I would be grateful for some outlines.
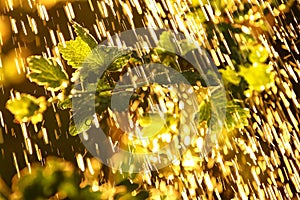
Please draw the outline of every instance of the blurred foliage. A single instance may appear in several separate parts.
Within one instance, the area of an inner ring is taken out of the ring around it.
[[[91,101],[96,103],[97,118],[101,119],[108,116],[112,91],[118,79],[115,78],[131,66],[140,64],[144,61],[159,62],[178,70],[184,75],[194,88],[198,88],[203,93],[198,110],[199,126],[205,127],[211,123],[211,101],[207,96],[206,87],[199,76],[195,77],[194,69],[188,66],[181,70],[182,61],[173,53],[182,48],[182,56],[195,50],[195,46],[185,39],[175,43],[171,32],[166,31],[161,34],[158,43],[158,47],[151,51],[141,59],[136,52],[130,52],[113,47],[99,46],[96,40],[87,30],[73,21],[73,27],[77,36],[74,40],[67,41],[58,45],[58,49],[66,63],[65,67],[71,67],[74,71],[71,77],[68,76],[61,62],[52,58],[47,58],[39,56],[32,56],[28,58],[29,73],[28,78],[33,82],[56,94],[51,98],[41,97],[37,98],[27,94],[22,94],[7,102],[6,107],[15,117],[17,122],[31,122],[35,124],[43,120],[42,115],[50,104],[55,104],[61,109],[72,109],[73,92],[87,96],[87,99],[83,99],[82,105]],[[186,20],[192,19],[202,24],[209,39],[217,39],[226,42],[227,46],[223,43],[217,44],[221,52],[229,56],[229,60],[218,66],[223,79],[227,94],[226,115],[223,133],[230,135],[247,126],[250,115],[245,101],[255,92],[261,92],[269,88],[274,82],[272,68],[269,64],[269,52],[261,43],[252,30],[263,31],[267,29],[258,13],[259,9],[255,9],[257,13],[251,13],[251,7],[259,7],[254,3],[245,2],[241,7],[235,6],[233,0],[225,1],[216,0],[212,1],[191,0],[192,11],[182,16]],[[108,182],[94,184],[102,173],[90,174],[84,173],[84,178],[71,164],[61,160],[53,159],[47,159],[44,166],[33,166],[22,171],[20,179],[16,176],[13,183],[11,199],[44,199],[48,198],[71,199],[147,199],[180,199],[180,193],[173,188],[171,184],[167,185],[163,181],[159,186],[146,188],[143,184],[141,174],[131,178],[132,175],[118,172],[110,173]],[[198,137],[196,144],[192,144],[193,150],[189,151],[189,156],[179,164],[174,163],[172,167],[163,169],[159,178],[171,177],[180,179],[179,171],[188,176],[191,168],[196,165],[194,162],[200,163],[198,154],[202,139]],[[170,131],[157,115],[147,115],[138,119],[142,129],[143,136],[156,136],[162,133]],[[91,126],[91,120],[90,111],[82,107],[74,115],[79,115],[80,122],[75,125],[73,119],[70,124],[69,133],[74,136],[88,130]],[[209,20],[203,11],[203,5],[208,3],[213,7],[215,14],[219,17],[215,21]],[[171,124],[177,124],[176,120],[168,115],[167,122]],[[227,9],[233,13],[232,20],[227,16]],[[75,85],[70,83],[82,83],[87,81],[89,85]],[[86,95],[94,91],[95,88],[96,93],[93,98]],[[109,66],[103,75],[101,71],[105,66]],[[240,39],[241,43],[237,43],[232,36]],[[89,69],[82,67],[85,63],[90,65]],[[263,13],[267,13],[267,7],[263,7]],[[197,157],[193,163],[189,158]],[[213,166],[208,158],[205,162]],[[93,50],[95,56],[89,56]],[[0,191],[0,198],[5,197]],[[100,166],[94,170],[101,171]],[[196,169],[201,171],[201,175],[205,177],[202,170]],[[224,173],[225,178],[230,175]],[[250,14],[254,19],[249,19]],[[244,154],[242,159],[246,160]],[[179,185],[177,189],[183,187]],[[148,180],[148,183],[154,180]]]
[[[100,192],[93,192],[91,186],[80,187],[81,179],[81,174],[74,167],[71,163],[62,160],[57,158],[52,157],[48,157],[46,161],[44,166],[39,165],[37,164],[25,169],[21,173],[21,177],[14,177],[13,181],[12,190],[12,194],[10,195],[10,199],[22,199],[26,200],[49,199],[72,199],[76,200],[91,199],[99,199],[101,194]]]
[[[99,184],[98,180],[101,175],[101,168],[102,166],[99,161],[94,158],[90,159],[91,166],[89,172],[88,170],[83,174],[71,163],[56,157],[48,157],[45,161],[45,165],[41,165],[40,163],[34,163],[20,172],[20,177],[15,176],[12,181],[12,189],[10,190],[0,178],[0,199],[6,199],[19,200],[17,199],[28,200],[55,199],[86,200],[95,199],[101,199],[105,200],[109,199],[130,200],[132,199],[137,200],[143,200],[149,197],[149,192],[144,189],[140,186],[141,181],[141,177],[133,179],[134,177],[130,175],[131,179],[126,178],[116,179],[118,173],[114,175],[116,183],[115,186],[109,183]]]
[[[6,106],[8,110],[14,114],[16,122],[20,123],[23,122],[30,122],[30,120],[33,124],[37,124],[37,123],[42,121],[43,119],[43,112],[47,109],[47,105],[46,98],[43,96],[37,98],[28,94],[21,94],[21,96],[18,92],[16,96],[14,99],[10,99],[7,103]]]
[[[249,96],[253,90],[258,91],[262,91],[270,87],[270,84],[274,82],[274,76],[271,72],[270,74],[270,66],[266,64],[260,63],[254,63],[253,66],[248,67],[240,66],[240,70],[239,74],[246,80],[249,85],[249,90],[244,92],[249,92]]]

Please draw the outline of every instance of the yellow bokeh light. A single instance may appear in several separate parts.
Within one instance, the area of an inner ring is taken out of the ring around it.
[[[6,16],[0,16],[0,46],[4,45],[7,42],[11,35],[11,28],[9,18]]]
[[[20,49],[14,49],[5,55],[1,55],[2,61],[2,66],[0,72],[0,83],[5,86],[12,84],[17,84],[22,83],[25,79],[26,78],[25,74],[26,70],[25,63],[25,59],[30,53],[28,49],[22,48]]]

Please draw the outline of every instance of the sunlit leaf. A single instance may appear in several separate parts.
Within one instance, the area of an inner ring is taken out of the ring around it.
[[[67,62],[70,65],[74,68],[78,68],[82,67],[82,64],[85,59],[90,55],[91,51],[91,49],[87,43],[80,37],[76,37],[76,39],[74,40],[66,41],[65,44],[60,43],[58,46],[59,50],[59,51],[62,55],[62,56]]]
[[[227,82],[231,83],[235,85],[239,85],[240,81],[241,81],[241,77],[239,75],[236,71],[231,69],[228,67],[225,69],[221,69],[219,70],[222,75],[222,77],[225,83]]]
[[[180,42],[180,46],[182,51],[182,55],[185,55],[189,52],[195,49],[196,49],[196,47],[194,43],[193,42],[186,39],[181,41]]]
[[[243,128],[243,127],[248,125],[248,118],[250,117],[248,109],[244,108],[233,100],[227,102],[226,109],[225,126],[229,132],[236,128]],[[211,117],[211,113],[212,111],[210,102],[205,100],[201,102],[198,114],[199,116],[199,123],[206,121],[213,126],[214,122],[217,119],[212,119]]]
[[[194,12],[189,12],[186,14],[186,18],[188,19],[192,19],[195,20],[196,23],[202,23],[206,21],[206,18],[204,13],[202,9],[201,8],[197,8]],[[194,6],[199,6],[200,4],[199,5],[199,0],[193,0],[192,4],[196,5]]]
[[[111,64],[108,69],[110,70],[108,71],[116,71],[121,69],[125,66],[130,62],[135,64],[136,65],[141,64],[141,61],[138,59],[134,57],[133,58],[131,54],[127,54],[127,51],[124,51],[123,49],[122,54],[120,54],[114,57],[116,57],[116,58]],[[122,55],[124,56],[121,56]]]
[[[43,119],[43,112],[47,109],[47,105],[46,98],[42,96],[42,97],[37,98],[28,94],[22,94],[14,99],[12,99],[8,100],[6,104],[6,108],[12,113],[14,114],[15,118],[18,122],[30,122],[30,120],[33,124],[37,124],[37,123],[42,121]]]
[[[199,0],[191,0],[190,3],[191,1],[191,6],[194,7],[200,6],[200,4]]]
[[[56,91],[61,89],[67,87],[69,82],[67,73],[65,71],[58,63],[51,59],[49,59],[39,56],[32,56],[27,58],[28,63],[30,71],[28,75],[31,81],[35,82],[39,85],[44,86],[47,90],[51,90]]]
[[[242,106],[238,104],[233,101],[229,101],[227,104],[226,111],[226,115],[225,126],[229,132],[235,128],[243,128],[248,125],[248,119],[250,116],[249,110],[247,108],[243,108]]]
[[[93,119],[89,112],[87,113],[83,110],[85,109],[81,109],[80,112],[75,113],[76,115],[80,115],[81,116],[76,116],[76,120],[75,121],[73,116],[73,118],[71,118],[69,126],[69,134],[73,136],[75,136],[83,132],[89,130],[91,126],[92,120]]]
[[[168,31],[165,31],[160,35],[158,43],[158,46],[167,51],[171,52],[175,52],[176,48],[175,44],[173,43],[176,42],[172,40],[173,37],[172,32]]]
[[[240,70],[239,74],[248,82],[250,91],[254,90],[257,91],[261,91],[269,87],[270,84],[274,82],[274,78],[272,73],[270,71],[270,66],[266,64],[260,63],[254,63],[253,66],[248,67],[242,66],[240,66]]]
[[[59,101],[57,105],[59,109],[65,109],[72,108],[72,102],[71,98],[66,98],[66,99]]]
[[[90,55],[85,58],[83,67],[81,68],[80,69],[80,75],[85,81],[88,77],[89,82],[97,82],[96,81],[103,76],[103,74],[105,70],[110,71],[117,71],[123,68],[123,66],[127,64],[131,57],[129,56],[130,50],[126,49],[121,49],[117,47],[111,47],[103,45],[100,45],[93,49],[93,50]],[[95,77],[94,81],[91,78]]]
[[[209,101],[205,100],[204,100],[200,103],[199,107],[198,116],[199,123],[203,122],[204,121],[208,121],[210,119],[211,113],[211,103]]]
[[[152,114],[154,115],[148,115],[144,116],[140,119],[139,120],[140,125],[143,127],[141,132],[143,137],[149,137],[154,136],[160,133],[163,129],[165,126],[165,120],[162,118],[157,114]]]
[[[251,53],[249,55],[249,60],[253,63],[263,63],[267,60],[269,55],[268,54],[268,50],[267,52],[266,48],[261,45],[256,45],[256,46],[252,48]]]
[[[78,37],[79,37],[92,49],[96,47],[97,46],[97,42],[95,38],[91,35],[87,29],[83,27],[79,24],[75,22],[71,22],[73,23],[73,26]]]
[[[22,172],[26,172],[19,178],[15,178],[13,182],[13,188],[14,192],[13,194],[14,198],[19,199],[29,200],[34,199],[54,199],[54,197],[57,199],[100,199],[100,192],[92,192],[90,185],[83,188],[80,187],[81,175],[74,168],[72,164],[63,160],[57,159],[59,158],[48,157],[44,165],[42,166],[34,164],[30,167],[30,174],[29,169],[25,168]]]
[[[210,1],[210,3],[213,7],[215,10],[222,11],[226,8],[231,8],[236,5],[235,4],[234,0],[225,0],[227,1],[221,0],[212,0],[214,1]]]

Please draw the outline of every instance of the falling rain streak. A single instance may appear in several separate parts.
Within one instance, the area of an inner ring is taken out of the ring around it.
[[[254,3],[270,8],[271,17],[270,24],[264,24],[268,29],[268,34],[247,26],[242,26],[242,31],[246,33],[255,32],[256,36],[268,53],[271,67],[275,75],[275,83],[261,93],[255,92],[246,102],[251,110],[251,118],[248,126],[244,129],[239,130],[239,134],[230,139],[223,148],[215,147],[209,156],[202,158],[196,158],[190,151],[186,152],[181,161],[175,162],[169,167],[158,172],[156,178],[150,173],[146,173],[142,176],[144,188],[154,188],[171,193],[180,191],[182,199],[194,199],[198,196],[204,199],[214,198],[219,199],[225,198],[228,191],[232,191],[234,197],[244,199],[296,199],[300,198],[300,183],[299,168],[300,164],[299,115],[299,84],[300,72],[299,49],[299,14],[294,12],[297,8],[288,11],[289,17],[284,12],[288,8],[283,4],[276,8],[272,8],[268,2],[259,1]],[[0,3],[0,38],[1,50],[0,63],[0,73],[1,101],[9,95],[11,99],[18,98],[20,94],[10,87],[23,81],[28,70],[25,63],[26,56],[38,53],[30,45],[38,47],[45,57],[54,57],[61,60],[57,45],[75,37],[70,22],[84,18],[84,14],[79,12],[87,12],[93,17],[92,22],[85,21],[96,38],[100,41],[104,39],[110,39],[114,34],[139,27],[166,28],[174,31],[183,33],[186,37],[196,41],[209,51],[214,62],[218,66],[225,64],[233,68],[234,63],[229,59],[232,53],[222,32],[215,27],[212,38],[208,38],[203,25],[195,20],[198,18],[185,17],[191,10],[189,1],[166,0],[158,1],[153,0],[107,1],[39,1],[19,1],[5,0]],[[7,164],[14,166],[17,176],[21,177],[20,166],[31,168],[31,160],[37,160],[44,164],[46,155],[55,153],[62,157],[67,156],[77,162],[78,167],[82,172],[89,171],[93,176],[96,163],[87,156],[86,152],[72,145],[73,156],[66,155],[58,145],[63,144],[52,141],[65,137],[66,142],[72,138],[67,135],[65,124],[55,106],[53,104],[55,126],[50,125],[43,121],[41,127],[32,128],[28,123],[20,122],[16,125],[7,125],[5,120],[12,120],[1,107],[0,114],[0,149],[6,143],[5,138],[20,138],[22,133],[21,151],[13,151],[8,155],[9,150],[2,150],[2,156],[11,158],[12,162]],[[199,1],[205,20],[215,24],[219,23],[220,17],[220,11],[215,11],[209,1]],[[243,46],[248,43],[236,33],[230,33],[236,44]],[[261,12],[252,11],[253,15],[248,16],[251,22],[261,18]],[[37,93],[47,95],[53,98],[58,98],[54,92],[42,91],[38,89]],[[203,142],[199,137],[194,145],[201,149]],[[229,21],[233,21],[233,13],[226,9]],[[239,7],[244,3],[235,0],[232,6]],[[222,53],[219,47],[221,43],[225,46],[227,53]],[[99,190],[99,181],[93,184],[93,190]],[[163,140],[171,140],[170,135],[166,134]],[[110,139],[112,150],[117,145]],[[42,138],[43,143],[37,142],[37,138]],[[190,143],[191,138],[186,138],[185,142]],[[8,52],[7,46],[14,50]],[[146,46],[152,46],[145,41]],[[43,145],[48,146],[45,151]],[[125,44],[120,41],[120,46]],[[141,19],[138,23],[136,18]],[[10,62],[5,61],[10,58]]]

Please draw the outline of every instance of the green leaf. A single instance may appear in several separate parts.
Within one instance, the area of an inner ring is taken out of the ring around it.
[[[100,57],[102,58],[102,62],[98,63],[98,64],[102,65],[107,68],[108,71],[116,71],[120,69],[129,61],[131,57],[129,53],[130,53],[130,50],[125,48],[126,49],[122,49],[114,46],[115,47],[103,46],[99,46],[99,48],[97,48],[97,52],[99,59]]]
[[[223,12],[225,8],[230,8],[230,9],[235,6],[235,4],[234,0],[229,0],[225,1],[221,0],[214,0],[210,1],[210,3],[215,10],[219,10],[219,11]]]
[[[98,101],[95,99],[96,97],[95,91],[88,92],[88,91],[83,92],[79,92],[77,91],[75,95],[72,98],[72,107],[75,103],[76,106],[71,108],[73,113],[70,121],[69,128],[69,134],[73,136],[75,136],[81,133],[90,129],[92,124],[93,116],[95,113],[95,108],[98,109]],[[100,97],[99,100],[101,101],[103,98]]]
[[[267,60],[269,55],[268,56],[268,52],[265,47],[260,44],[258,45],[257,45],[253,47],[249,56],[249,61],[250,59],[251,63],[263,63]]]
[[[240,105],[233,101],[229,101],[227,104],[226,109],[226,113],[225,126],[229,132],[235,128],[243,128],[248,125],[248,119],[250,116],[249,110],[240,106]]]
[[[141,191],[133,198],[136,200],[143,200],[149,198],[149,192],[145,190]]]
[[[175,69],[180,70],[180,66],[179,65],[176,61],[177,61],[177,56],[172,55],[167,52],[162,52],[161,53],[159,48],[157,51],[159,54],[160,60],[162,61],[161,64],[163,64],[165,66],[169,66]]]
[[[229,132],[236,128],[243,128],[243,127],[248,125],[248,119],[250,115],[249,112],[248,108],[244,108],[234,101],[236,101],[237,100],[227,101],[226,109],[225,126]],[[211,113],[212,111],[211,105],[210,101],[205,100],[201,102],[198,114],[199,114],[199,123],[204,122],[202,121],[207,121],[208,125],[211,124],[213,127],[216,119],[212,119]]]
[[[67,162],[61,159],[54,157],[47,157],[44,165],[42,166],[36,163],[31,166],[30,171],[27,167],[18,179],[13,179],[12,187],[14,193],[12,194],[15,198],[27,200],[32,199],[52,199],[57,198],[57,194],[59,194],[60,199],[100,199],[100,192],[93,192],[90,185],[88,185],[81,189],[81,174],[76,170],[72,163]]]
[[[126,189],[126,191],[121,191],[123,192],[117,193],[115,194],[114,199],[130,200],[143,200],[148,198],[149,196],[149,192],[143,189],[139,188],[139,184],[137,183],[132,182],[128,179],[126,179],[121,182],[117,184],[117,187],[122,187],[123,185]],[[133,193],[135,190],[136,194],[134,195]]]
[[[213,127],[215,122],[220,118],[222,119],[225,115],[225,111],[227,103],[225,92],[222,87],[216,86],[209,86],[210,96],[206,93],[203,94],[207,94],[201,102],[198,109],[198,117],[199,123],[204,122],[202,121],[207,121],[209,126],[211,125],[212,129],[216,127]],[[209,97],[208,99],[205,97]]]
[[[180,40],[181,51],[182,49],[182,54],[185,55],[189,52],[195,49],[196,49],[196,47],[194,43],[193,42],[186,39],[185,39],[181,41]]]
[[[57,91],[61,89],[66,88],[69,82],[67,73],[65,71],[58,63],[51,59],[49,59],[39,56],[32,56],[27,58],[28,63],[30,71],[31,72],[27,75],[30,79],[32,81],[40,85],[45,87],[45,89],[53,91]]]
[[[98,44],[95,38],[89,33],[88,29],[84,28],[79,24],[75,22],[71,22],[73,23],[73,28],[74,28],[77,35],[79,37],[92,49],[96,47]]]
[[[80,97],[73,96],[72,100],[78,107],[72,109],[73,113],[72,117],[70,121],[69,130],[70,135],[74,136],[79,134],[90,129],[92,123],[94,112],[93,108],[90,107],[94,104],[96,108],[98,106],[96,105],[95,104],[95,96],[90,96],[89,93],[82,93],[78,96],[82,96]]]
[[[127,54],[126,55],[127,51],[123,51],[123,56],[119,55],[118,55],[117,59],[114,60],[111,64],[108,69],[110,71],[117,71],[123,69],[123,67],[127,65],[129,62],[133,63],[137,65],[138,64],[142,64],[141,60],[137,59],[139,58],[132,57],[132,55],[131,54]]]
[[[67,99],[61,100],[59,101],[57,105],[59,109],[67,109],[72,108],[72,102],[71,98],[65,98]]]
[[[80,188],[80,193],[77,199],[101,199],[101,192],[97,191],[94,192],[92,189],[92,186],[87,186],[85,187],[81,189]]]
[[[33,124],[37,124],[37,123],[42,121],[43,119],[43,113],[47,108],[47,103],[45,97],[41,97],[37,98],[28,94],[22,94],[14,99],[7,100],[6,107],[13,115],[14,113],[15,119],[19,122],[27,122],[31,121]]]
[[[165,50],[170,52],[174,52],[176,51],[176,47],[173,40],[172,39],[173,37],[172,32],[168,31],[164,31],[160,36],[159,38],[158,45],[160,47]]]
[[[81,118],[76,121],[76,126],[74,121],[73,117],[70,122],[69,129],[69,134],[73,136],[75,136],[83,132],[88,130],[89,129],[90,129],[92,121],[92,116],[85,116]]]
[[[239,85],[239,84],[241,80],[241,78],[238,73],[234,70],[230,69],[230,67],[225,68],[227,69],[221,69],[219,70],[222,75],[222,77],[225,83],[231,83],[235,85]]]
[[[59,50],[59,51],[62,55],[62,56],[67,62],[70,65],[74,68],[78,68],[82,67],[82,64],[85,60],[90,54],[91,53],[91,49],[87,43],[80,37],[78,37],[74,40],[72,40],[65,42],[65,45],[60,43],[58,46]]]
[[[200,84],[205,87],[207,83],[205,81],[199,74],[196,70],[196,73],[195,70],[186,70],[188,71],[183,71],[181,74],[181,76],[184,76],[188,81],[191,85],[195,85],[198,81],[202,83]]]
[[[132,183],[129,179],[126,179],[122,180],[119,184],[118,182],[117,186],[125,186],[128,192],[131,192],[137,189],[138,189],[139,185],[140,184],[134,183]]]
[[[103,45],[99,45],[98,47],[93,49],[92,53],[84,60],[84,67],[80,68],[80,75],[83,79],[84,80],[87,78],[91,78],[91,76],[97,77],[96,78],[96,79],[101,77],[103,74],[103,69],[109,71],[117,71],[123,68],[124,65],[129,61],[130,57],[128,54],[129,53],[129,49],[120,49],[117,47],[111,47]]]
[[[270,86],[270,84],[274,82],[274,78],[272,73],[270,71],[270,66],[266,64],[260,63],[256,63],[249,67],[241,66],[240,65],[240,70],[239,74],[248,82],[250,91],[254,91],[253,90],[257,91],[261,91]]]
[[[199,0],[192,0],[190,1],[191,3],[190,7],[191,6],[192,7],[196,7],[200,6],[200,4]]]
[[[206,18],[204,13],[202,9],[201,8],[197,8],[194,12],[188,12],[186,15],[187,19],[192,18],[194,19],[196,23],[202,23],[206,21]],[[200,2],[197,0],[196,0],[196,1]]]
[[[211,103],[209,101],[205,100],[203,100],[200,104],[198,113],[198,117],[199,123],[203,122],[204,121],[208,121],[210,119],[211,115]]]
[[[157,114],[150,114],[152,115],[148,115],[144,116],[140,119],[139,120],[140,125],[143,127],[141,131],[143,137],[151,137],[156,135],[160,133],[165,127],[165,123],[164,119],[163,119]]]

